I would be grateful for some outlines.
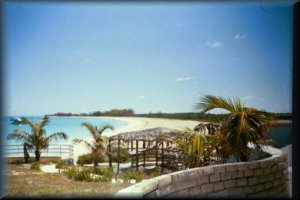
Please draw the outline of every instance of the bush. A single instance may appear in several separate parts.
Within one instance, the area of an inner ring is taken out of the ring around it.
[[[150,176],[152,177],[156,177],[162,175],[162,172],[158,170],[155,170],[151,172]]]
[[[65,174],[67,174],[68,178],[71,178],[75,180],[84,181],[94,181],[107,182],[111,181],[111,180],[113,176],[113,168],[109,168],[91,167],[85,167],[81,168],[75,167],[73,167],[65,171]]]
[[[37,160],[35,163],[34,161],[31,165],[31,169],[38,170],[40,170],[40,164]]]
[[[85,180],[88,181],[92,181],[92,177],[90,171],[86,170],[81,170],[83,171],[78,171],[74,176],[74,180],[78,180],[81,181]]]
[[[62,161],[58,161],[56,164],[55,168],[58,169],[66,169],[66,163]]]
[[[84,154],[78,157],[77,163],[78,165],[91,164],[93,163],[93,155],[90,153],[86,154]],[[108,162],[109,160],[108,156],[104,155],[105,156],[101,156],[99,160],[99,163]]]
[[[79,168],[74,167],[70,168],[63,172],[68,176],[68,178],[74,179],[72,178],[74,178],[76,173],[80,170],[77,169]]]
[[[130,155],[127,150],[121,150],[120,152],[119,159],[119,163],[122,163],[130,161]],[[112,162],[118,162],[118,158],[117,153],[114,153],[112,156]],[[116,151],[118,150],[113,150]]]
[[[91,153],[87,154],[84,154],[79,156],[77,162],[78,165],[88,164],[92,164],[93,162],[93,158]]]
[[[132,179],[135,179],[137,183],[138,182],[141,182],[144,176],[143,173],[142,173],[138,171],[127,171],[129,172],[124,172],[117,175],[118,180],[119,179],[123,179],[125,181],[123,182],[128,182]]]
[[[113,168],[109,167],[104,168],[94,167],[93,170],[93,174],[94,174],[98,175],[96,179],[96,181],[105,182],[110,182],[112,180],[113,174]]]
[[[70,168],[63,173],[67,174],[68,178],[71,178],[75,180],[84,181],[82,180],[90,181],[92,180],[91,173],[91,171],[84,168],[85,169],[79,170],[81,169],[77,167],[74,167]]]

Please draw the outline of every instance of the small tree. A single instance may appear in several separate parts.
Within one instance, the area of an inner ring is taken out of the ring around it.
[[[55,140],[62,139],[67,140],[68,136],[67,134],[63,132],[59,132],[51,134],[50,136],[46,136],[46,131],[45,126],[50,123],[49,117],[46,114],[41,120],[35,123],[27,118],[23,117],[20,119],[11,119],[13,125],[19,125],[21,124],[30,126],[31,130],[31,133],[28,133],[27,131],[19,129],[14,130],[13,132],[7,135],[7,139],[14,139],[18,141],[20,140],[23,141],[24,148],[25,152],[28,149],[33,149],[35,153],[35,161],[40,161],[41,151],[43,149],[44,149],[48,148],[49,144],[50,141]],[[27,158],[28,155],[24,152],[25,157],[24,159],[28,161]]]
[[[200,102],[196,106],[196,108],[201,110],[201,113],[205,113],[211,110],[216,109],[223,109],[229,112],[229,113],[221,123],[220,126],[220,133],[222,134],[224,146],[223,150],[226,149],[226,155],[231,154],[239,161],[246,161],[250,158],[251,149],[248,145],[249,143],[253,144],[256,149],[261,150],[260,144],[265,142],[267,138],[267,133],[272,126],[274,120],[274,116],[267,112],[258,110],[254,108],[250,107],[245,107],[243,103],[238,99],[227,99],[210,95],[206,95],[200,99]]]
[[[101,134],[107,129],[115,130],[114,129],[112,126],[108,125],[106,125],[102,127],[93,126],[92,124],[84,122],[81,125],[87,128],[92,136],[93,138],[93,143],[91,143],[85,140],[81,139],[74,139],[73,142],[74,144],[83,143],[87,146],[86,147],[90,149],[93,156],[94,166],[98,166],[98,163],[101,157],[105,155],[107,139]]]

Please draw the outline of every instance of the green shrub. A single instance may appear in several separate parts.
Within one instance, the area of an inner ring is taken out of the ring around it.
[[[91,153],[87,154],[84,154],[79,156],[77,162],[78,165],[88,164],[92,164],[93,162],[93,158]]]
[[[64,171],[64,172],[68,177],[69,178],[73,179],[77,173],[79,171],[77,167],[74,167],[70,168]]]
[[[95,167],[85,167],[81,168],[75,167],[73,167],[65,171],[65,174],[70,178],[81,181],[93,181],[106,182],[110,182],[113,176],[113,168],[108,168],[110,167],[105,168]]]
[[[92,181],[92,177],[90,171],[86,170],[81,170],[83,171],[78,171],[74,176],[74,180],[75,180],[84,181],[82,180],[88,181]]]
[[[40,164],[37,160],[35,163],[34,161],[31,165],[31,169],[38,170],[40,170]]]
[[[78,165],[91,164],[93,163],[93,155],[90,153],[86,154],[84,154],[78,157],[77,163]],[[99,163],[108,162],[109,160],[108,156],[104,155],[105,156],[101,156],[99,160]]]
[[[82,181],[84,180],[91,181],[92,179],[91,174],[91,170],[89,170],[86,168],[81,169],[77,167],[73,167],[68,169],[63,173],[67,174],[68,177],[74,179],[74,180],[78,180]]]
[[[131,157],[130,159],[130,155],[127,150],[121,150],[120,152],[119,159],[119,163],[122,163],[130,161]],[[117,153],[114,153],[112,156],[112,162],[118,162],[118,158]],[[118,150],[113,150],[116,151]]]
[[[97,175],[96,181],[105,182],[110,182],[112,180],[113,174],[113,168],[109,167],[102,168],[98,167],[93,167],[92,169],[92,173],[96,175]]]
[[[150,176],[152,177],[156,177],[162,175],[162,172],[158,170],[155,170],[151,172]]]
[[[55,169],[66,169],[67,167],[66,168],[66,163],[62,161],[59,161],[57,162],[55,167],[57,168]]]
[[[137,183],[138,182],[141,182],[144,176],[143,173],[142,173],[138,171],[127,171],[129,172],[124,172],[117,175],[118,180],[119,179],[123,179],[125,181],[123,182],[128,182],[132,179],[135,179]]]

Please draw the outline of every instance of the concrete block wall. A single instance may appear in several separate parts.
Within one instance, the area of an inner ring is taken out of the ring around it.
[[[271,157],[256,161],[233,163],[209,166],[185,170],[163,175],[161,176],[146,180],[119,191],[115,196],[116,197],[147,198],[153,198],[168,197],[172,198],[181,197],[203,197],[207,198],[230,197],[268,197],[277,196],[288,197],[288,169],[287,154],[275,148],[268,147],[265,151],[273,155]]]

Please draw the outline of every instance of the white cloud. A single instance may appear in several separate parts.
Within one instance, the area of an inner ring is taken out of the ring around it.
[[[206,43],[209,47],[213,48],[217,48],[222,46],[222,43],[217,41],[207,41]]]
[[[188,77],[179,77],[175,79],[175,80],[179,82],[184,81],[188,81],[193,79],[193,77],[192,77],[186,76]]]
[[[237,34],[232,38],[236,40],[240,39],[244,39],[245,37],[245,36],[241,34]]]
[[[241,98],[242,100],[246,100],[253,99],[253,97],[251,96],[246,96]]]

